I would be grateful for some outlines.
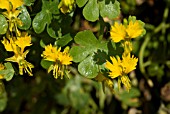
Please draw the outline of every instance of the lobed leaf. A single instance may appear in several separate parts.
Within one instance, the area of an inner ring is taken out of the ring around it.
[[[70,51],[70,55],[73,57],[73,61],[76,62],[80,62],[80,64],[78,66],[78,71],[84,76],[88,78],[92,78],[96,77],[99,71],[98,68],[99,64],[96,63],[94,56],[96,51],[100,50],[105,51],[103,52],[108,53],[107,42],[97,40],[93,33],[89,30],[86,30],[78,33],[77,34],[74,39],[78,46],[73,46]],[[97,58],[100,59],[102,58]]]
[[[99,2],[100,14],[102,17],[108,17],[110,19],[116,18],[120,13],[120,3],[117,1],[114,2],[114,4],[111,0],[109,3],[110,4],[105,4],[105,0],[101,1],[103,2]]]
[[[86,20],[94,22],[95,21],[99,18],[99,7],[97,3],[97,0],[89,0],[85,7],[84,6],[83,12],[83,16],[84,16]]]
[[[0,34],[5,34],[8,28],[8,24],[6,19],[1,13],[0,16]]]
[[[57,8],[56,7],[58,3],[58,0],[51,1],[47,1],[43,0],[42,10],[38,13],[37,14],[33,20],[32,24],[33,26],[34,31],[39,34],[39,33],[43,32],[47,24],[49,26],[53,17],[51,16],[54,14],[59,14],[59,9]]]

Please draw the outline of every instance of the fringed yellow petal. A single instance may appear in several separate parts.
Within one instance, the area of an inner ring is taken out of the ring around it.
[[[125,27],[121,24],[117,23],[119,22],[114,22],[116,23],[112,26],[111,27],[111,31],[110,32],[111,38],[113,41],[114,42],[119,42],[125,38],[126,34]]]
[[[57,47],[53,47],[50,43],[50,45],[45,46],[45,52],[44,50],[42,55],[44,59],[50,61],[55,61],[53,62],[57,61],[58,57],[58,54]]]
[[[138,58],[135,58],[133,54],[131,58],[130,53],[126,56],[122,56],[122,64],[124,73],[127,74],[134,70],[135,68],[136,70],[137,61],[138,63]]]
[[[135,21],[135,22],[130,21],[128,26],[127,27],[126,31],[129,37],[130,38],[134,38],[138,37],[142,34],[144,29],[143,30],[143,26],[140,25],[139,21]]]
[[[23,5],[24,1],[23,3],[23,0],[8,0],[11,2],[12,6],[12,11],[13,11],[17,10],[15,9]]]
[[[22,53],[23,52],[25,47],[30,46],[31,46],[31,36],[26,35],[22,37],[18,37],[16,41],[15,42],[16,45],[21,48]]]
[[[54,48],[51,44],[46,46],[45,47],[45,52],[44,50],[42,56],[45,60],[52,61],[55,63],[49,67],[48,71],[49,73],[52,69],[53,70],[53,74],[54,78],[56,78],[57,79],[60,75],[61,79],[63,79],[63,77],[67,72],[68,74],[67,68],[66,70],[66,66],[71,64],[72,62],[72,58],[69,54],[69,47],[66,47],[63,52],[61,52],[61,48],[60,46],[57,50],[57,47],[54,46]]]

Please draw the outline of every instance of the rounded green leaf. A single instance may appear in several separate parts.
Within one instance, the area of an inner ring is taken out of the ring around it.
[[[81,62],[78,66],[78,70],[80,73],[82,75],[88,78],[95,78],[97,76],[98,72],[99,72],[98,67],[93,60],[93,58],[94,57],[90,56],[88,57]]]
[[[18,16],[20,20],[21,20],[23,25],[21,26],[19,26],[19,28],[25,30],[29,29],[29,28],[31,25],[31,19],[29,14],[26,8],[27,7],[22,6],[21,10],[21,14]]]
[[[83,14],[86,20],[94,22],[95,21],[99,18],[99,7],[97,3],[97,0],[89,0],[86,6],[85,6],[83,10]]]
[[[11,63],[9,62],[8,62],[4,64],[6,68],[7,69],[1,70],[0,71],[0,75],[3,75],[4,77],[5,80],[6,78],[6,81],[10,81],[13,77],[15,72],[13,68]]]
[[[8,28],[8,24],[6,18],[2,15],[0,13],[0,34],[5,34]]]
[[[108,43],[104,42],[97,40],[97,39],[92,32],[93,31],[87,30],[83,31],[82,31],[76,34],[75,38],[74,39],[76,44],[77,42],[78,46],[73,46],[70,51],[70,55],[73,57],[73,61],[76,62],[80,62],[84,59],[89,55],[95,52],[97,52],[97,50],[103,50],[107,51],[107,44]]]
[[[41,65],[44,69],[48,69],[52,64],[54,62],[50,61],[49,61],[42,59],[40,65],[41,63]]]
[[[50,24],[48,24],[47,29],[47,31],[50,37],[55,38],[57,38],[58,33],[60,29],[60,26],[57,19],[52,19]]]
[[[86,4],[88,0],[76,0],[76,5],[77,3],[78,7],[82,7]]]
[[[93,33],[89,30],[84,30],[86,31],[82,31],[78,33],[77,33],[74,39],[77,44],[79,44],[79,46],[73,46],[70,51],[70,55],[73,57],[73,61],[76,62],[80,62],[84,59],[90,54],[96,51],[97,49],[98,44],[100,43],[96,38]]]
[[[120,13],[120,3],[117,1],[116,0],[113,4],[111,0],[109,4],[105,4],[105,0],[103,1],[99,3],[100,9],[100,15],[103,17],[107,17],[111,19],[116,18]]]
[[[89,50],[85,50],[88,48],[84,48],[77,46],[73,46],[75,47],[72,47],[70,51],[70,55],[73,57],[73,61],[76,62],[80,62],[84,59],[89,55]]]
[[[73,39],[70,34],[69,32],[68,34],[67,34],[63,36],[57,41],[57,45],[61,46],[62,47],[66,45]]]
[[[93,31],[87,30],[79,32],[78,32],[75,37],[75,39],[74,39],[76,43],[81,45],[82,47],[82,45],[92,48],[94,48],[99,42],[95,36],[92,32]]]
[[[38,13],[33,20],[33,23],[32,23],[34,31],[39,34],[39,33],[43,32],[47,23],[50,23],[51,19],[51,15],[50,12],[46,11],[42,11]]]

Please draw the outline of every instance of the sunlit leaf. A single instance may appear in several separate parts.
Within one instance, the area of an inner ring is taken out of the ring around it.
[[[29,28],[31,25],[31,19],[29,14],[26,8],[27,7],[22,6],[21,11],[21,13],[18,17],[22,22],[23,25],[21,26],[19,26],[19,28],[25,30],[29,29]]]
[[[99,17],[99,7],[97,3],[97,0],[89,0],[87,4],[86,5],[83,10],[83,14],[86,20],[87,19],[88,21],[92,21],[92,22],[96,21]]]
[[[103,17],[109,17],[107,18],[112,19],[118,17],[120,13],[120,5],[118,1],[115,1],[114,3],[110,1],[110,3],[109,4],[105,4],[105,0],[101,1],[103,2],[99,2],[100,10],[100,15]]]
[[[8,24],[6,18],[2,15],[0,13],[0,34],[5,34],[8,28]]]
[[[79,7],[80,7],[84,6],[87,2],[89,0],[76,0],[76,2],[78,6]]]
[[[83,60],[78,66],[78,71],[84,76],[88,78],[92,78],[96,77],[99,71],[97,63],[96,65],[94,61],[93,62],[93,58],[94,57],[90,56],[89,57]]]

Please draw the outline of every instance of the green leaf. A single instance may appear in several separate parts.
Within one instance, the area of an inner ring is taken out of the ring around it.
[[[4,64],[6,68],[6,73],[4,77],[6,80],[6,81],[10,81],[13,77],[15,72],[13,68],[11,63],[9,62],[8,62]]]
[[[88,0],[76,0],[76,5],[77,3],[78,7],[82,7],[86,4]]]
[[[98,68],[97,64],[95,64],[94,60],[93,62],[93,58],[94,57],[90,56],[88,57],[81,62],[78,66],[78,71],[84,76],[88,78],[95,78],[97,75],[99,71]]]
[[[89,0],[87,4],[86,5],[83,10],[83,14],[86,20],[94,22],[95,21],[99,18],[99,7],[97,3],[97,0]]]
[[[99,2],[100,14],[102,17],[108,17],[110,19],[116,18],[120,13],[120,3],[117,1],[114,2],[114,4],[111,0],[109,4],[105,4],[105,0],[101,1],[103,2]]]
[[[42,39],[40,41],[40,46],[44,48],[45,48],[46,44],[44,43]]]
[[[4,79],[6,79],[6,81],[10,81],[13,77],[15,72],[13,68],[11,63],[9,62],[8,62],[4,64],[6,68],[7,69],[1,70],[0,69],[0,74],[3,75],[4,75]]]
[[[49,25],[51,22],[52,18],[52,14],[58,14],[59,12],[58,8],[56,8],[57,4],[58,4],[58,0],[52,1],[46,1],[44,0],[42,1],[43,3],[41,12],[37,13],[37,14],[33,20],[33,23],[32,23],[34,31],[39,34],[39,33],[43,32],[47,24]]]
[[[57,41],[57,45],[62,47],[66,45],[73,39],[70,34],[69,32],[68,34],[65,35],[61,37],[63,38],[61,38]]]
[[[93,33],[89,30],[86,30],[78,33],[77,33],[74,39],[76,41],[74,42],[80,45],[78,46],[73,46],[70,51],[71,56],[73,57],[73,61],[76,62],[80,62],[84,59],[90,54],[95,53],[93,52],[97,52],[97,50],[104,50],[106,53],[108,49],[107,48],[107,42],[105,42],[97,40]]]
[[[50,37],[55,38],[57,38],[57,33],[60,29],[60,24],[59,26],[58,20],[52,19],[51,23],[49,25],[48,23],[47,30],[47,31],[50,36]]]
[[[107,44],[107,42],[97,40],[93,33],[89,30],[85,30],[87,31],[78,32],[74,39],[78,46],[73,46],[70,51],[70,55],[73,57],[73,61],[76,62],[80,62],[80,64],[78,66],[78,71],[84,76],[90,78],[94,78],[98,73],[98,65],[100,64],[96,64],[96,62],[94,58],[95,52],[98,52],[96,51],[101,50],[105,52],[106,53],[108,53]]]
[[[49,61],[42,59],[40,65],[41,63],[41,65],[44,69],[48,69],[53,63],[52,61]]]
[[[59,0],[48,1],[46,0],[42,0],[43,4],[42,6],[42,10],[47,10],[51,12],[51,14],[59,14],[60,12],[58,8],[57,7],[59,3]]]
[[[0,34],[5,34],[8,28],[8,24],[6,18],[2,15],[0,13]]]
[[[21,10],[21,14],[18,16],[20,20],[21,20],[23,25],[21,26],[19,26],[19,28],[25,30],[29,29],[29,28],[31,25],[31,19],[29,14],[26,8],[27,7],[22,6]]]
[[[44,31],[46,24],[51,22],[52,16],[49,10],[45,11],[44,9],[43,11],[39,12],[35,17],[33,20],[33,24],[32,22],[33,26],[33,28],[35,32],[39,34],[40,33]]]
[[[77,46],[73,46],[70,51],[70,55],[73,57],[73,61],[76,62],[80,62],[84,59],[90,54],[88,53],[94,52],[90,50],[86,50],[86,48],[81,47]]]

